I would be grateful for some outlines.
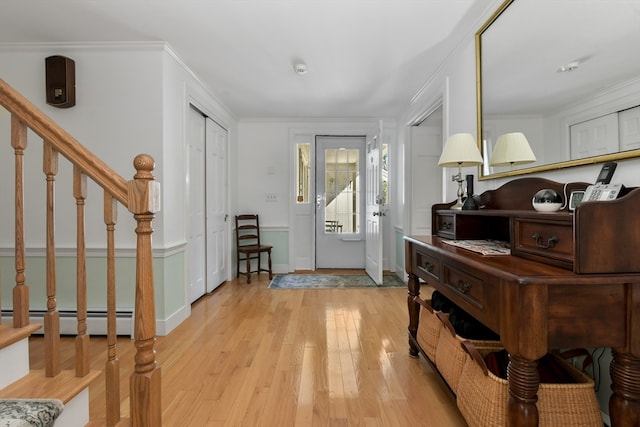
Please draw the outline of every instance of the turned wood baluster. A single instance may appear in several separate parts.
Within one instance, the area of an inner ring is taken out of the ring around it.
[[[128,206],[137,222],[135,317],[135,344],[137,351],[135,357],[135,370],[130,379],[130,396],[132,427],[156,427],[161,425],[161,369],[156,363],[155,346],[155,312],[151,238],[152,230],[151,223],[160,205],[160,189],[151,172],[155,166],[153,158],[149,155],[141,154],[134,159],[134,166],[137,172],[133,180],[128,182]]]
[[[105,366],[106,410],[106,420],[108,426],[114,426],[121,420],[120,407],[120,393],[119,360],[117,357],[116,345],[117,341],[116,326],[116,301],[115,266],[115,227],[117,220],[117,202],[106,190],[104,193],[104,221],[106,225],[107,235],[107,334],[108,356]]]
[[[75,340],[76,376],[81,377],[86,375],[90,372],[89,351],[90,336],[87,333],[87,288],[86,265],[85,222],[85,208],[87,177],[82,172],[79,167],[74,165],[73,172],[73,192],[76,200],[77,214],[77,241],[76,246],[77,250],[76,271],[77,325],[77,334]]]
[[[54,230],[55,230],[54,214],[55,210],[55,180],[58,170],[58,154],[50,143],[44,142],[43,169],[46,176],[46,234],[46,275],[47,311],[44,317],[45,351],[45,376],[54,377],[61,371],[60,362],[60,329],[59,314],[56,301],[56,263]]]
[[[15,285],[13,289],[13,328],[26,327],[29,323],[29,289],[26,283],[25,270],[24,222],[24,152],[27,146],[27,127],[24,123],[20,121],[16,115],[12,114],[11,119],[11,144],[14,150],[15,164],[15,266],[16,272],[15,281]]]

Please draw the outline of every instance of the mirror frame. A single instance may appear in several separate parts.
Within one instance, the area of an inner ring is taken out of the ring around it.
[[[590,157],[553,163],[526,168],[500,172],[484,175],[483,172],[483,165],[478,166],[478,180],[485,180],[522,175],[539,172],[555,170],[584,165],[601,163],[631,158],[640,157],[640,149],[620,152]],[[500,6],[482,26],[475,34],[476,74],[476,96],[477,118],[477,139],[478,147],[481,153],[483,152],[483,139],[482,88],[482,35],[500,16],[515,0],[505,0]]]

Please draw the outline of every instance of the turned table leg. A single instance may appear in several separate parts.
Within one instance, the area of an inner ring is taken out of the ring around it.
[[[538,426],[539,418],[538,410],[536,406],[537,399],[537,392],[539,385],[539,377],[537,369],[537,361],[526,359],[520,356],[510,355],[510,360],[508,369],[509,387],[508,417],[507,425],[511,427],[533,427]]]
[[[628,353],[622,353],[612,349],[613,359],[610,366],[610,372],[612,380],[612,387],[613,394],[610,399],[609,403],[610,417],[613,427],[640,426],[640,358]]]
[[[408,332],[410,336],[409,339],[409,347],[410,345],[409,353],[411,357],[418,357],[419,351],[414,341],[417,337],[417,333],[419,320],[420,306],[413,298],[420,295],[420,285],[418,277],[414,274],[410,273],[408,275],[408,295],[407,300],[409,316],[409,321]]]

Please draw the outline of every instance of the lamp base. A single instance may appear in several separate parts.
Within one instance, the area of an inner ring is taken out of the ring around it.
[[[454,210],[462,210],[463,208],[463,202],[459,199],[454,205],[449,208],[449,209]]]

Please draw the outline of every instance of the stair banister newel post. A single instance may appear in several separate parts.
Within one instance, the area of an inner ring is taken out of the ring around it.
[[[155,166],[153,158],[145,153],[134,158],[134,166],[137,172],[133,180],[128,182],[128,199],[129,211],[133,213],[137,223],[135,318],[134,337],[137,351],[135,357],[135,370],[130,379],[130,392],[131,422],[133,427],[156,427],[161,425],[161,371],[156,362],[154,345],[156,340],[155,327],[155,311],[152,261],[151,235],[153,231],[151,223],[160,206],[160,186],[154,179],[152,172]]]

